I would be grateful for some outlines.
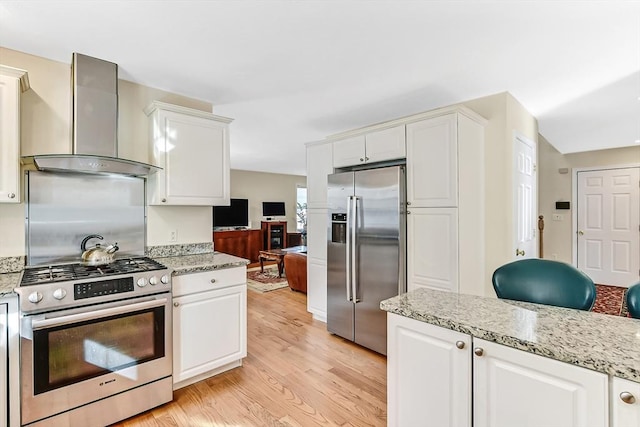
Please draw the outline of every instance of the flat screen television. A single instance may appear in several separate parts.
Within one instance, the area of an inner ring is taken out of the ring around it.
[[[286,215],[285,210],[285,202],[262,202],[263,212],[263,217],[281,217]]]
[[[229,206],[213,206],[213,224],[214,228],[229,227],[249,227],[249,216],[248,199],[237,199],[231,198]]]

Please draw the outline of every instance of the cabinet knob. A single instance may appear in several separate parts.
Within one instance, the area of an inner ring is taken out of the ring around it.
[[[167,202],[166,201],[166,198],[162,198],[161,201],[163,203]]]
[[[178,302],[174,302],[173,305],[175,307],[177,307],[181,304]]]
[[[213,284],[214,283],[216,283],[216,279],[214,278],[209,281]]]
[[[525,255],[525,251],[523,250],[516,249],[516,256],[521,256],[519,255],[523,256]]]
[[[636,402],[636,399],[632,393],[624,391],[619,394],[620,398],[623,402],[628,404],[632,404]]]
[[[15,193],[12,192],[8,194],[8,196],[10,199],[14,199],[16,197]]]
[[[474,350],[474,354],[477,356],[483,356],[484,352],[483,348],[477,347]]]
[[[456,347],[459,349],[464,349],[465,345],[464,341],[457,341],[456,343]]]
[[[412,204],[410,203],[412,202],[408,201],[406,202],[407,206],[410,206]]]
[[[365,159],[364,158],[360,158],[360,161],[363,162],[364,162]]]
[[[368,161],[370,159],[367,157],[365,157],[365,161]]]
[[[408,214],[412,214],[411,213],[408,209],[406,213]]]
[[[582,236],[583,234],[584,236],[584,231],[580,230],[577,232],[577,233]]]

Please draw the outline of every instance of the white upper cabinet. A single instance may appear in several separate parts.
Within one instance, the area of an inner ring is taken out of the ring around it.
[[[333,148],[331,143],[315,143],[306,145],[307,177],[307,207],[311,209],[327,207],[327,176],[333,173],[332,158]]]
[[[397,159],[405,158],[406,154],[405,135],[405,126],[402,125],[363,134],[344,139],[338,140],[333,143],[334,148],[333,157],[333,167],[337,168]]]
[[[233,119],[217,116],[206,112],[159,102],[154,102],[144,111],[150,118],[151,155],[152,163],[164,169],[148,177],[148,205],[184,205],[197,206],[228,205],[230,201],[229,144],[229,124]]]
[[[27,71],[0,65],[0,187],[0,203],[20,203],[21,199],[20,182],[20,92],[29,89]]]
[[[458,170],[457,147],[457,114],[449,114],[442,116],[407,124],[407,200],[411,207],[457,207]]]

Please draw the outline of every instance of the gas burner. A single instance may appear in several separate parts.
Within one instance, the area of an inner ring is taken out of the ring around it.
[[[116,259],[112,263],[100,266],[88,266],[80,263],[74,264],[64,264],[41,267],[27,267],[24,271],[21,281],[20,286],[27,286],[39,284],[61,282],[82,279],[88,279],[107,276],[165,269],[163,265],[147,257],[141,257],[139,258],[128,258]]]

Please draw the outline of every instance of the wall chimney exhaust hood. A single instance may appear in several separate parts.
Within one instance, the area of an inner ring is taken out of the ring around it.
[[[114,63],[80,54],[74,53],[72,58],[73,140],[73,154],[54,154],[27,156],[22,158],[24,164],[33,164],[39,170],[84,173],[115,174],[134,176],[145,176],[153,173],[162,168],[139,162],[118,158],[117,138],[118,128],[118,66]]]

